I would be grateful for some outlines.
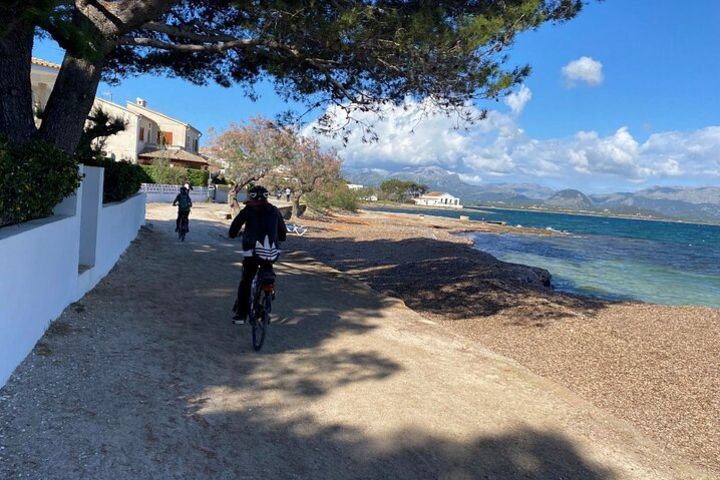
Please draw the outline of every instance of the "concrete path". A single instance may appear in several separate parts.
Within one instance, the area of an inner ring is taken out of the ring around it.
[[[0,392],[0,478],[73,479],[542,479],[676,479],[709,478],[638,435],[632,428],[511,361],[447,333],[400,304],[297,253],[289,253],[280,264],[275,319],[262,353],[252,352],[249,329],[230,325],[229,312],[240,271],[239,244],[225,240],[226,227],[208,206],[195,207],[188,241],[180,244],[172,233],[172,209],[155,206],[148,211],[152,226],[143,232],[114,271],[79,303],[68,308]]]

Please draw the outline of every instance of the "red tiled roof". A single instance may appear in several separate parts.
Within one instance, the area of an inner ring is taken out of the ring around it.
[[[61,66],[61,65],[42,59],[36,57],[32,57],[31,62],[32,60],[32,63],[37,65],[60,70]]]
[[[179,148],[170,148],[166,149],[162,149],[150,151],[146,151],[139,154],[139,157],[144,158],[156,158],[201,164],[206,165],[209,163],[206,159],[200,156]]]

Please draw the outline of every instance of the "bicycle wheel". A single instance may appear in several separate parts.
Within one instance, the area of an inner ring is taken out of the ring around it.
[[[252,328],[252,343],[255,351],[259,351],[262,347],[265,339],[267,327],[266,315],[264,307],[264,302],[261,301],[261,295],[262,291],[259,282],[259,277],[257,274],[253,281],[251,292],[251,301],[249,318]]]
[[[180,227],[178,231],[178,233],[180,241],[184,242],[185,238],[186,235],[189,230],[188,225],[188,221],[187,217],[182,217],[180,223]]]
[[[252,335],[253,347],[255,351],[259,351],[262,347],[266,336],[267,328],[269,321],[269,315],[261,305],[254,322],[252,322]]]

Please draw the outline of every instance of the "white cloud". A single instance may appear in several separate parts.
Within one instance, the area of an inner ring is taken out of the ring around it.
[[[570,62],[562,68],[562,73],[569,86],[574,86],[580,82],[584,83],[590,86],[597,86],[601,84],[604,79],[602,63],[590,57],[584,56]]]
[[[532,97],[532,93],[530,89],[523,84],[519,91],[510,93],[505,99],[505,103],[510,107],[513,114],[518,115],[522,112],[525,106],[530,100]]]
[[[458,173],[468,184],[483,181],[537,181],[541,179],[564,185],[590,188],[610,184],[621,186],[666,179],[681,180],[687,183],[705,183],[720,179],[720,126],[713,126],[690,132],[668,132],[652,134],[645,142],[639,142],[626,127],[620,127],[612,134],[603,136],[593,131],[580,131],[570,137],[540,140],[531,138],[519,126],[515,115],[489,110],[487,118],[473,125],[458,129],[449,118],[429,107],[428,103],[408,100],[402,107],[387,106],[383,108],[383,119],[375,122],[375,130],[380,137],[377,143],[366,143],[359,131],[351,132],[346,146],[326,137],[318,137],[324,147],[336,147],[349,168],[381,168],[387,170],[398,170],[405,167],[438,166]],[[356,112],[365,122],[372,123],[375,118],[369,113]],[[344,110],[332,108],[328,112],[339,115],[338,122],[343,123]]]

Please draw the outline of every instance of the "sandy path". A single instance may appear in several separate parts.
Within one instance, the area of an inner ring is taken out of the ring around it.
[[[230,326],[228,316],[239,271],[238,245],[224,240],[225,225],[197,218],[214,215],[205,205],[195,208],[188,241],[182,245],[172,237],[169,207],[150,208],[151,229],[144,232],[111,274],[79,303],[68,309],[0,392],[0,478],[75,479],[117,479],[372,478],[518,479],[711,478],[681,464],[623,423],[552,383],[425,320],[398,301],[383,297],[359,282],[297,255],[288,255],[279,266],[279,291],[275,321],[262,354],[251,352],[248,329]]]

